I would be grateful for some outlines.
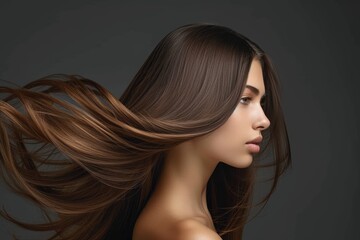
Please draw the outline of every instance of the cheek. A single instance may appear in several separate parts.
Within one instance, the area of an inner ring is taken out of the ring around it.
[[[234,145],[232,144],[239,145],[241,141],[244,136],[246,126],[244,126],[244,119],[241,118],[239,113],[235,112],[234,113],[220,129],[218,137],[222,139],[224,145],[231,146]]]
[[[234,154],[239,154],[241,151],[241,146],[243,145],[244,127],[242,124],[238,115],[232,115],[227,121],[226,123],[216,130],[208,135],[207,135],[202,144],[207,150],[206,150],[210,157],[214,158],[218,160],[234,157]]]
[[[246,137],[251,129],[245,120],[241,119],[239,115],[235,115],[227,121],[226,125],[223,125],[221,129],[214,136],[213,143],[210,150],[212,154],[217,160],[225,163],[236,168],[245,168],[249,166],[252,162],[252,156],[249,152],[245,144],[245,142],[249,140]]]

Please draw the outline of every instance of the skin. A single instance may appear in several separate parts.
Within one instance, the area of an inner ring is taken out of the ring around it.
[[[269,127],[270,123],[261,106],[261,99],[265,92],[261,63],[257,60],[253,60],[250,68],[246,85],[251,85],[259,90],[258,96],[249,88],[245,88],[242,94],[240,102],[225,124],[211,133],[188,141],[178,145],[169,151],[164,162],[164,168],[154,192],[137,220],[134,230],[133,240],[168,239],[205,239],[221,239],[216,232],[206,201],[206,188],[208,180],[219,161],[238,168],[247,168],[252,162],[254,153],[250,152],[248,147],[245,143],[252,140],[260,135],[262,131]]]

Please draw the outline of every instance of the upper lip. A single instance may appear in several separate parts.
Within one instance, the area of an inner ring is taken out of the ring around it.
[[[257,137],[252,140],[248,142],[246,142],[247,144],[250,143],[256,144],[260,144],[262,140],[262,136],[259,136]]]

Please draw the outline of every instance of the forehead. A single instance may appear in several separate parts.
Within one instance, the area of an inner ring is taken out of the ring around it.
[[[262,95],[265,93],[265,89],[262,70],[261,64],[259,60],[254,59],[251,64],[247,80],[246,85],[250,85],[258,89],[259,90],[261,95]],[[245,88],[245,91],[249,91],[251,89]]]

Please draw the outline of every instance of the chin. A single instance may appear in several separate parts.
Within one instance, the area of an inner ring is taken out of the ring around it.
[[[237,158],[237,161],[225,162],[223,162],[233,167],[238,168],[246,168],[250,166],[253,161],[253,156],[250,154],[242,157]]]

